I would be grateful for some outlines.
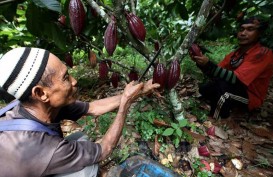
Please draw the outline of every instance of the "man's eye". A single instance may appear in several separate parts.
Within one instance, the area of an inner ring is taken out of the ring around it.
[[[68,80],[69,79],[69,75],[66,75],[64,78],[64,80]]]
[[[254,31],[258,28],[253,27],[247,28],[240,27],[242,28],[239,28],[239,31],[242,32],[246,30],[247,31]]]

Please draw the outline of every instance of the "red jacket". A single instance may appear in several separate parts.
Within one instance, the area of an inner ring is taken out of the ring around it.
[[[239,80],[247,86],[247,90],[249,99],[249,103],[248,106],[249,110],[260,107],[265,99],[270,81],[273,71],[273,54],[271,50],[263,46],[259,42],[245,53],[243,61],[241,65],[236,68],[231,67],[230,62],[231,57],[233,56],[235,52],[232,52],[225,57],[223,61],[221,61],[218,65],[223,68],[234,71],[235,74]]]

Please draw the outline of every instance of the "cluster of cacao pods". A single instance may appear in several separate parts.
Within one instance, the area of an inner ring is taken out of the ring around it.
[[[189,48],[188,50],[189,52],[190,57],[194,60],[195,59],[192,57],[196,56],[200,56],[198,57],[202,56],[202,53],[200,47],[199,48],[198,44],[193,43]]]
[[[116,18],[112,14],[110,23],[108,25],[104,34],[104,45],[109,56],[112,56],[116,48],[118,42]],[[139,17],[132,13],[130,13],[127,11],[125,11],[126,20],[127,20],[130,32],[134,38],[143,42],[145,41],[146,34],[146,30],[144,25],[142,21]]]
[[[81,0],[70,0],[69,5],[69,15],[71,27],[75,34],[75,35],[79,35],[82,31],[84,27],[85,17],[86,16],[85,11],[83,4]]]
[[[134,38],[143,42],[145,41],[146,34],[146,30],[144,25],[142,21],[139,17],[134,14],[127,11],[125,11],[126,18],[128,23],[129,29],[131,33]]]
[[[107,27],[105,32],[104,35],[104,45],[106,49],[107,53],[108,51],[109,56],[112,56],[114,51],[115,51],[117,44],[118,39],[117,38],[117,29],[116,20],[114,16],[112,14],[111,19],[111,20]]]
[[[167,68],[161,63],[156,64],[153,74],[153,83],[157,83],[161,85],[160,86],[158,89],[160,92],[164,90],[165,87],[168,90],[170,90],[175,87],[175,86],[179,80],[180,76],[180,65],[178,60],[177,59],[173,59],[169,67],[169,69],[165,69]]]

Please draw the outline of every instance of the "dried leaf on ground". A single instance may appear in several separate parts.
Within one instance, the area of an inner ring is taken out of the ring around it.
[[[254,145],[247,141],[243,141],[242,148],[243,153],[245,157],[249,160],[253,160],[253,159],[257,158],[257,154],[255,150],[255,145]]]

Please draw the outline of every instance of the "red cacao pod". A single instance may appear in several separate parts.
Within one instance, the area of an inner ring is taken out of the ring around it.
[[[89,56],[88,57],[92,68],[95,68],[97,64],[97,58],[95,53],[91,50],[89,52]]]
[[[158,63],[153,73],[153,83],[157,83],[161,85],[160,86],[158,89],[160,92],[164,90],[162,89],[164,89],[167,76],[167,72],[165,67],[162,63]]]
[[[138,40],[142,41],[143,43],[145,40],[146,34],[146,30],[144,25],[142,21],[139,17],[132,13],[126,12],[125,11],[126,18],[128,22],[129,26],[129,29],[131,33],[134,37],[135,38]]]
[[[202,56],[202,53],[198,45],[194,43],[190,46],[189,51],[191,57],[196,56],[200,56],[198,57]]]
[[[132,68],[129,73],[128,75],[129,79],[129,81],[137,81],[138,79],[138,72],[134,69],[136,68]]]
[[[83,4],[81,1],[82,0],[70,0],[69,5],[69,13],[70,23],[73,30],[75,34],[75,35],[79,35],[82,31],[84,27],[85,17],[85,12]]]
[[[65,62],[68,66],[72,68],[74,64],[73,63],[73,59],[71,54],[70,53],[66,53],[68,54],[65,54]]]
[[[120,80],[120,74],[116,72],[113,72],[111,78],[111,82],[113,87],[116,88],[118,87],[118,84]]]
[[[107,79],[108,77],[108,75],[109,69],[105,60],[104,60],[100,62],[99,65],[99,78],[102,79]]]
[[[173,59],[175,60],[172,60],[168,73],[167,88],[167,89],[171,90],[177,83],[179,79],[180,75],[180,65],[178,60],[177,59]]]
[[[104,34],[104,45],[106,49],[106,50],[110,56],[112,56],[116,48],[117,44],[117,29],[116,20],[114,16],[112,16],[111,19],[110,23],[108,25],[106,30]]]
[[[65,15],[61,15],[58,20],[63,26],[66,26],[66,16]]]

